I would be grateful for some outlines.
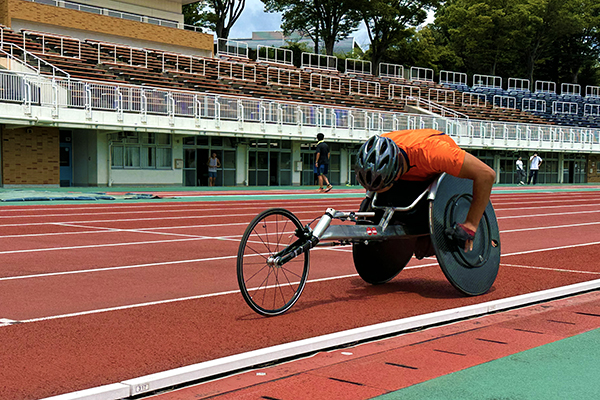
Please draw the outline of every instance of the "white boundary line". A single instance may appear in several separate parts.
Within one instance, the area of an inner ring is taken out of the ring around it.
[[[353,343],[441,323],[448,323],[466,318],[484,315],[489,313],[562,297],[600,288],[600,279],[591,281],[545,290],[493,301],[425,314],[348,330],[247,352],[131,379],[118,383],[47,398],[46,400],[119,400],[129,396],[139,395],[164,388],[214,376],[266,363]]]

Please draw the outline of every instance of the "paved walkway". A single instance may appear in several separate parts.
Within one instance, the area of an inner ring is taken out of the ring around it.
[[[225,399],[268,399],[272,400],[327,399],[361,400],[375,398],[379,400],[412,399],[468,400],[497,399],[600,399],[600,388],[597,383],[600,373],[597,362],[600,358],[600,292],[595,292],[406,334],[383,340],[317,354],[308,358],[259,369],[153,396],[153,400],[186,400],[206,398]]]

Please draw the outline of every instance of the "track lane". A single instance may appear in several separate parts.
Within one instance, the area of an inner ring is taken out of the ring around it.
[[[0,382],[10,382],[9,386],[0,389],[0,398],[36,398],[117,381],[235,353],[240,351],[387,320],[504,297],[597,278],[599,250],[598,244],[577,248],[551,249],[561,246],[565,236],[583,243],[591,243],[590,232],[578,236],[578,228],[554,229],[502,233],[503,257],[498,279],[488,294],[475,298],[463,297],[447,283],[435,261],[425,260],[417,264],[430,266],[419,268],[408,267],[388,285],[369,286],[356,276],[330,281],[310,283],[296,306],[286,315],[275,318],[263,318],[253,314],[237,293],[207,298],[162,304],[0,327],[0,340],[14,345],[0,356],[0,365],[11,365],[10,369],[0,367]],[[180,266],[168,270],[168,266],[140,268],[124,280],[120,273],[108,279],[85,283],[85,274],[79,276],[80,282],[97,291],[90,294],[90,300],[110,297],[113,292],[125,297],[136,285],[145,286],[149,279],[141,279],[137,272],[156,277],[151,270],[156,269],[160,278],[149,284],[157,290],[166,290],[157,282],[184,277],[206,268],[189,266],[187,272],[181,272]],[[148,245],[151,249],[117,254],[109,247],[79,260],[79,267],[103,263],[100,258],[110,257],[113,266],[125,265],[123,260],[146,258],[165,258],[182,259],[183,246],[170,253],[166,242],[164,248]],[[341,264],[353,272],[350,253],[344,250],[321,250],[312,252],[310,280],[327,272],[331,264]],[[210,269],[214,275],[207,279],[197,278],[207,285],[212,281],[229,282],[224,267],[217,263]],[[48,256],[50,252],[22,254],[20,259],[13,259],[15,269],[23,268],[21,262],[34,254]],[[32,257],[28,259],[43,269],[42,263],[52,264],[61,260]],[[72,291],[76,284],[60,289],[66,297],[83,295]],[[542,237],[544,247],[534,248],[530,239],[533,235]],[[121,287],[111,287],[112,281],[130,283]],[[498,218],[501,230],[509,219]],[[539,219],[547,222],[559,217],[549,216]],[[32,286],[27,291],[32,294],[41,289]],[[12,258],[16,254],[4,254],[0,259]],[[545,232],[562,230],[562,234],[554,235]],[[215,244],[204,253],[218,250]],[[63,261],[72,257],[63,254]],[[1,288],[9,281],[0,281]],[[7,304],[3,299],[0,308]]]

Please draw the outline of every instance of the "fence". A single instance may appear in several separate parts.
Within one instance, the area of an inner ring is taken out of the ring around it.
[[[50,79],[40,75],[0,71],[0,102],[22,104],[24,115],[31,115],[32,106],[50,107],[56,117],[60,109],[68,108],[85,110],[87,114],[95,111],[114,112],[122,119],[123,113],[136,113],[144,117],[150,114],[170,117],[182,117],[211,120],[226,120],[267,124],[325,127],[349,130],[361,130],[374,133],[406,128],[432,128],[441,130],[458,139],[483,140],[486,145],[497,145],[502,148],[502,141],[515,140],[526,140],[533,146],[544,144],[577,144],[583,146],[600,145],[598,129],[503,122],[469,120],[466,116],[424,99],[417,99],[420,106],[431,110],[438,115],[421,115],[318,105],[259,99],[253,99],[185,91],[59,78]],[[600,112],[600,106],[593,105],[587,112],[591,115]],[[561,104],[562,111],[570,111],[570,104]]]

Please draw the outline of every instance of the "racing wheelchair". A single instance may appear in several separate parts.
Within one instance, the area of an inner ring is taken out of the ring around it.
[[[455,222],[464,222],[472,200],[472,181],[443,174],[428,182],[397,181],[389,191],[379,194],[368,192],[357,212],[344,212],[328,208],[322,217],[304,226],[294,214],[284,208],[272,208],[258,214],[249,224],[242,238],[237,255],[237,280],[243,297],[252,310],[262,315],[271,316],[283,314],[297,302],[305,286],[308,277],[311,248],[323,246],[352,246],[355,269],[363,280],[371,284],[382,284],[394,278],[408,263],[413,256],[420,258],[435,255],[446,278],[461,293],[471,296],[484,294],[490,289],[498,273],[500,257],[500,239],[496,216],[491,201],[487,206],[478,228],[471,252],[464,252],[450,237]],[[314,229],[310,226],[317,221]]]

